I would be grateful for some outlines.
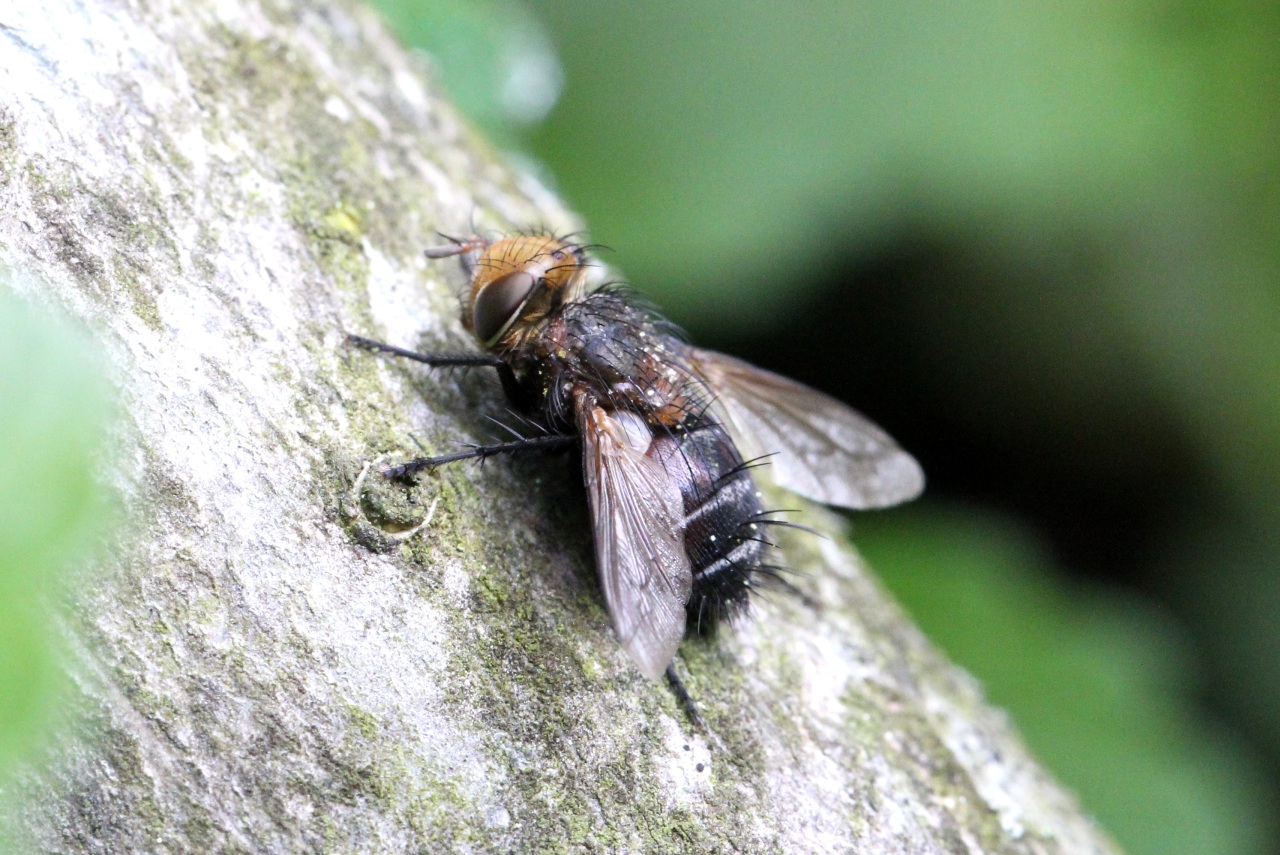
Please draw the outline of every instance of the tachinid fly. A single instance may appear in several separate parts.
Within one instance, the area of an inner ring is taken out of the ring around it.
[[[489,241],[473,236],[427,252],[429,258],[460,256],[472,280],[461,318],[488,353],[462,355],[420,354],[350,335],[353,344],[439,366],[494,367],[512,404],[544,430],[538,436],[405,463],[385,473],[393,478],[457,460],[580,443],[600,582],[621,645],[650,679],[667,675],[683,700],[689,702],[670,663],[687,631],[703,631],[744,608],[751,589],[776,571],[767,562],[766,526],[776,524],[762,508],[754,473],[765,470],[781,486],[823,503],[858,509],[888,506],[916,497],[924,485],[918,463],[880,429],[835,399],[795,382],[727,356],[691,346],[628,289],[617,285],[588,288],[589,259],[585,246],[547,235],[529,234]]]

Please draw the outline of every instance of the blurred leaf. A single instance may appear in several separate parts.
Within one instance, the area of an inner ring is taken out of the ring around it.
[[[1184,70],[1150,39],[1151,23],[1142,8],[1105,3],[1031,4],[1000,0],[966,4],[823,0],[799,8],[756,0],[712,0],[695,4],[650,0],[620,4],[535,0],[560,48],[570,82],[564,99],[532,141],[571,200],[586,216],[595,239],[626,250],[622,265],[637,284],[680,312],[711,303],[742,318],[764,315],[794,282],[797,266],[810,269],[855,236],[864,239],[897,218],[939,217],[958,226],[986,228],[993,213],[1011,230],[1026,230],[1028,216],[1046,223],[1131,211],[1144,188],[1163,182],[1192,137],[1183,108]],[[689,282],[731,284],[736,301],[693,290]]]
[[[1280,755],[1280,633],[1276,632],[1277,617],[1280,613],[1280,580],[1276,561],[1280,553],[1280,531],[1268,525],[1260,531],[1248,525],[1199,527],[1183,538],[1169,560],[1181,571],[1174,586],[1180,599],[1195,607],[1190,618],[1205,639],[1205,645],[1219,665],[1218,679],[1231,689],[1231,710],[1250,726],[1272,752]]]
[[[541,21],[517,0],[372,0],[374,4],[406,43],[425,50],[434,60],[442,80],[457,106],[501,144],[513,143],[512,129],[542,119],[555,103],[563,86],[563,71]]]
[[[98,365],[100,358],[82,335],[0,289],[0,401],[4,401],[4,417],[0,421],[0,768],[35,740],[62,675],[54,652],[49,607],[56,597],[59,572],[88,549],[104,517],[103,492],[92,476],[101,465],[108,396]]]
[[[1070,591],[1055,581],[1055,571],[1027,537],[1011,525],[988,514],[931,509],[892,515],[891,519],[858,520],[857,541],[876,570],[931,637],[956,660],[982,680],[992,701],[1011,710],[1030,746],[1133,855],[1241,855],[1265,852],[1275,798],[1238,741],[1197,715],[1190,696],[1195,683],[1184,643],[1172,624],[1141,602],[1096,592]]]

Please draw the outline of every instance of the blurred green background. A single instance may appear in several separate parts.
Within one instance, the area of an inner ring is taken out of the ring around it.
[[[1280,6],[1259,2],[834,2],[529,0],[379,0],[377,4],[406,41],[425,50],[464,111],[502,146],[532,158],[614,254],[607,257],[698,339],[838,394],[872,416],[920,457],[931,479],[927,498],[907,510],[855,517],[856,541],[933,638],[982,678],[993,700],[1010,708],[1036,751],[1132,853],[1274,853],[1280,755],[1280,234]]]
[[[804,4],[460,0],[376,0],[406,41],[425,50],[462,108],[499,144],[530,160],[584,217],[614,263],[700,341],[841,395],[882,424],[922,460],[931,480],[927,498],[904,510],[854,517],[856,543],[935,640],[982,679],[992,700],[1011,709],[1034,749],[1132,853],[1276,853],[1280,753],[1280,295],[1280,7],[1260,2],[905,3],[816,1]],[[60,573],[99,538],[106,505],[90,474],[100,463],[109,408],[97,356],[78,331],[14,297],[0,286],[0,771],[32,746],[55,707],[59,680],[47,607],[67,582]]]
[[[110,510],[105,488],[93,475],[105,472],[106,432],[110,417],[110,392],[100,369],[102,358],[83,332],[49,310],[30,304],[16,296],[12,277],[0,271],[0,444],[0,792],[7,767],[36,748],[50,721],[58,719],[58,695],[64,680],[57,644],[57,610],[69,580],[64,574],[97,543]]]

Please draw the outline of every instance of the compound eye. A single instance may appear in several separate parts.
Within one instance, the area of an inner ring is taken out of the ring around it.
[[[472,327],[477,338],[487,344],[491,344],[509,327],[530,295],[536,283],[536,278],[526,271],[516,271],[498,278],[484,286],[476,296],[472,318]]]

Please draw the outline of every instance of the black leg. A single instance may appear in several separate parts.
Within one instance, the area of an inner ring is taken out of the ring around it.
[[[385,353],[410,359],[435,367],[487,367],[511,370],[501,358],[487,354],[423,354],[353,334],[347,333],[346,340],[349,345],[377,352]]]
[[[384,476],[390,478],[399,478],[427,469],[462,460],[473,459],[484,459],[498,454],[513,453],[530,450],[542,450],[565,446],[577,442],[577,435],[554,434],[485,446],[475,446],[466,451],[442,456],[416,459],[385,470]]]
[[[694,725],[705,732],[710,732],[697,707],[683,683],[680,679],[672,663],[667,666],[665,673],[665,677],[669,686],[678,702]]]
[[[349,333],[344,335],[349,345],[373,351],[407,358],[434,367],[487,367],[496,369],[508,399],[520,407],[527,408],[533,403],[529,395],[520,384],[509,364],[500,358],[489,354],[424,354],[413,351],[353,334]]]

